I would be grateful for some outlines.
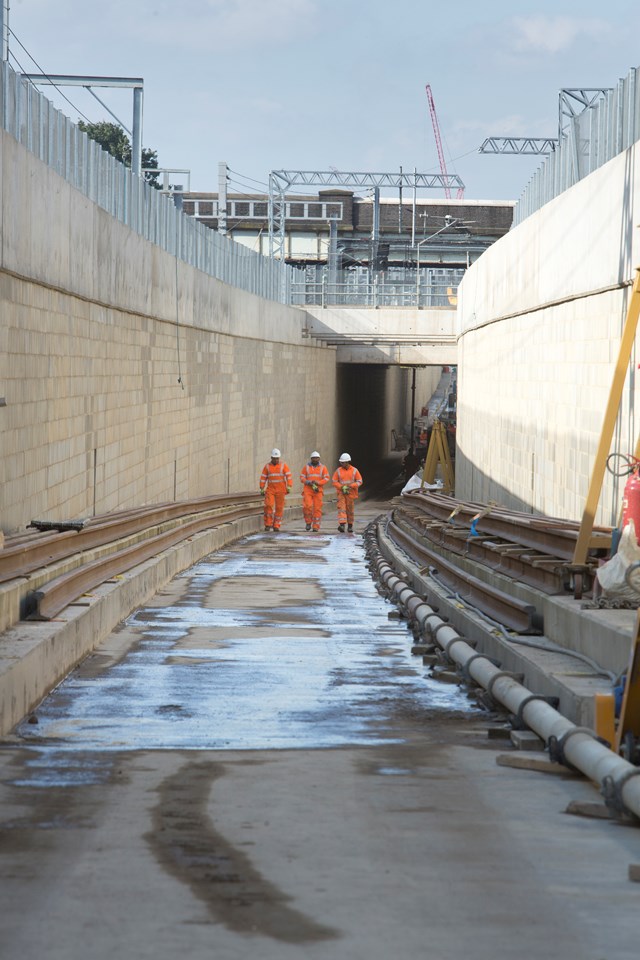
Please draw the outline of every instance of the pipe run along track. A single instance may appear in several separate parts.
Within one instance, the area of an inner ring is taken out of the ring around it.
[[[457,666],[462,674],[483,688],[493,700],[505,707],[513,716],[519,718],[544,741],[552,759],[573,767],[598,784],[609,810],[620,819],[630,815],[640,818],[640,769],[618,756],[589,729],[575,725],[549,704],[546,698],[533,694],[517,680],[511,672],[501,670],[494,661],[478,652],[452,627],[447,624],[427,601],[420,597],[386,560],[380,548],[380,542],[384,521],[378,518],[365,532],[365,544],[372,574],[405,615],[416,632],[442,651],[446,658]]]

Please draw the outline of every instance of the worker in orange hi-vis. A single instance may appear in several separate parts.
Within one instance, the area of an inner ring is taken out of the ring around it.
[[[313,451],[310,455],[309,461],[303,466],[300,476],[300,480],[303,486],[303,514],[307,531],[319,532],[321,524],[324,486],[330,479],[328,471],[325,465],[321,463],[319,451]]]
[[[354,516],[354,505],[358,495],[359,488],[363,482],[361,474],[351,463],[351,456],[347,453],[343,453],[339,459],[339,465],[332,478],[333,484],[337,492],[338,524],[338,532],[345,532],[345,523],[349,532],[353,532]]]
[[[260,491],[264,498],[264,526],[266,531],[280,531],[284,510],[284,498],[292,489],[292,474],[287,464],[281,461],[280,449],[274,448],[271,453],[271,459],[264,466],[260,479]]]

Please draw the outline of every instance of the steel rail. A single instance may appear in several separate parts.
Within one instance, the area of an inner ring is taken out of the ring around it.
[[[412,506],[402,505],[398,509],[398,516],[418,538],[424,537],[435,545],[452,553],[482,564],[509,578],[523,582],[549,595],[564,593],[570,590],[571,575],[570,566],[565,560],[538,548],[531,548],[516,541],[517,530],[507,539],[493,535],[479,534],[475,537],[467,527],[455,527],[445,521],[428,519]],[[595,570],[597,563],[595,558],[590,566]]]
[[[579,523],[555,518],[533,517],[528,514],[505,510],[501,508],[467,502],[432,494],[426,494],[416,491],[403,495],[408,501],[422,509],[426,514],[446,522],[455,520],[459,526],[464,519],[464,525],[469,527],[479,512],[483,515],[477,520],[483,534],[491,534],[543,552],[568,562],[572,561],[579,530]],[[590,549],[609,549],[611,541],[611,528],[600,527],[595,529]],[[452,512],[457,511],[453,519]]]
[[[219,494],[193,500],[168,503],[121,512],[110,517],[106,515],[87,521],[83,529],[24,537],[20,537],[19,542],[0,551],[0,582],[26,576],[35,570],[78,553],[139,533],[143,530],[193,514],[259,500],[257,493],[241,493],[233,495]]]
[[[454,554],[482,564],[511,579],[516,579],[550,595],[566,592],[568,575],[565,562],[560,559],[505,539],[493,537],[474,537],[464,528],[453,528],[447,523],[437,520],[426,522],[415,516],[415,510],[399,507],[396,511],[396,520],[406,525],[411,532]]]
[[[472,604],[479,610],[498,622],[521,634],[541,634],[541,623],[535,605],[521,601],[461,570],[437,553],[429,549],[402,530],[391,518],[387,525],[386,531],[389,538],[412,559],[426,566],[435,568],[441,581],[466,601]]]
[[[217,517],[200,517],[163,533],[69,571],[27,595],[27,605],[33,607],[26,620],[49,620],[55,617],[67,606],[89,590],[155,556],[162,551],[195,534],[244,517],[262,514],[263,506],[229,511]]]

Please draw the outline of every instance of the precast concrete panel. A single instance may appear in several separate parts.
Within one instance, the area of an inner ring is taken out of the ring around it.
[[[468,270],[459,289],[458,326],[459,381],[456,480],[456,495],[476,500],[494,499],[508,507],[579,520],[583,512],[629,300],[630,286],[640,261],[640,146],[636,144],[547,204],[498,241]],[[633,355],[611,451],[632,453],[640,430],[637,357]],[[595,522],[616,525],[624,482],[607,473]]]

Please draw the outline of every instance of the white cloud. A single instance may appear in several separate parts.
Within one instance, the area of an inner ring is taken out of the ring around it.
[[[512,21],[513,32],[511,40],[515,51],[523,53],[543,53],[554,54],[569,48],[582,38],[599,39],[612,31],[612,25],[600,19],[575,18],[566,16],[538,16],[536,17],[515,17]]]

